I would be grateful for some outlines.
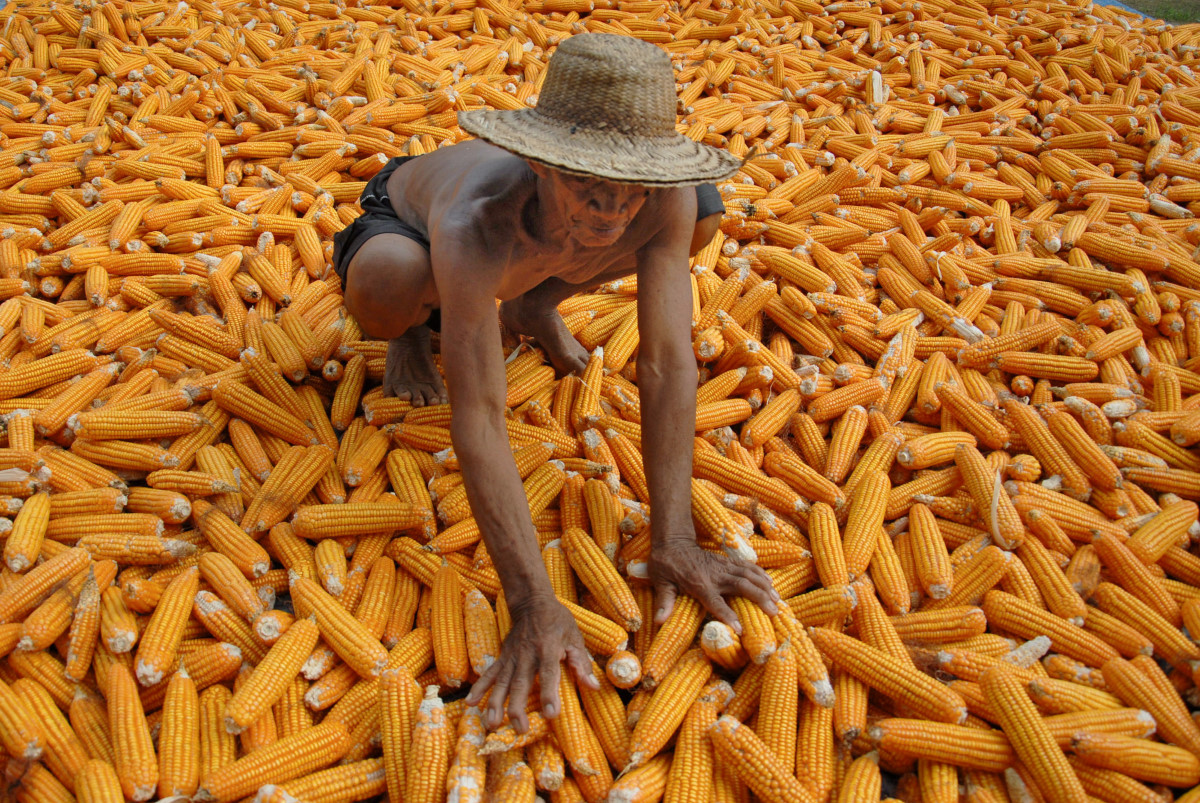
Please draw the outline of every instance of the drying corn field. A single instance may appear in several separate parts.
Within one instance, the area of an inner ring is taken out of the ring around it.
[[[1077,0],[696,0],[458,0],[374,5],[316,0],[16,1],[0,12],[0,530],[0,740],[6,754],[3,797],[23,803],[113,803],[183,797],[219,803],[346,803],[388,796],[391,801],[694,801],[974,803],[1200,801],[1200,253],[1200,25],[1171,28]],[[534,106],[549,55],[564,38],[586,31],[630,35],[665,48],[675,62],[681,133],[753,159],[719,189],[727,206],[720,233],[692,261],[693,334],[698,377],[692,508],[701,545],[763,566],[785,602],[775,618],[739,598],[740,637],[686,597],[656,626],[648,577],[651,511],[641,454],[635,278],[567,299],[559,311],[592,358],[582,376],[557,377],[536,343],[510,343],[506,424],[548,574],[595,657],[598,691],[561,678],[562,715],[548,722],[531,702],[529,731],[486,730],[464,692],[496,657],[510,622],[498,577],[473,519],[450,438],[448,405],[414,408],[380,390],[386,349],[348,315],[330,260],[332,236],[354,220],[364,183],[390,159],[462,141],[456,111]]]

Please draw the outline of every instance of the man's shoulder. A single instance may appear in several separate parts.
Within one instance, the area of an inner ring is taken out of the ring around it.
[[[678,187],[677,186],[654,188],[638,213],[638,218],[645,221],[656,232],[671,228],[672,225],[689,225],[695,222],[696,208],[696,197],[695,188],[688,186]]]
[[[437,186],[431,217],[438,222],[431,225],[457,236],[482,234],[481,229],[490,228],[487,224],[520,207],[522,198],[530,191],[532,174],[522,159],[499,148],[477,141],[470,141],[437,150],[426,164],[426,175],[421,178]]]
[[[668,186],[656,188],[652,191],[644,207],[654,210],[656,214],[667,213],[677,213],[682,214],[695,211],[696,192],[693,186]]]
[[[480,199],[507,195],[529,181],[532,174],[524,160],[514,154],[479,140],[471,140],[434,151],[429,162],[440,182],[454,189],[455,195],[465,199]]]

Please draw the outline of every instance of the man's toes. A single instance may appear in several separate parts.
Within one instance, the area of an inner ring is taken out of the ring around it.
[[[397,380],[385,386],[390,390],[390,394],[396,398],[403,401],[407,401],[414,407],[423,405],[423,400],[415,385],[407,380]]]
[[[422,382],[413,384],[413,402],[414,406],[423,406],[432,405],[437,403],[437,395],[436,391],[431,384]]]

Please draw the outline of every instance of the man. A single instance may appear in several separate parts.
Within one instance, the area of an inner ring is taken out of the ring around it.
[[[486,714],[488,727],[498,727],[505,711],[521,732],[528,726],[524,710],[535,677],[539,680],[543,711],[549,719],[559,714],[558,665],[565,659],[579,681],[594,686],[588,654],[571,614],[556,600],[543,564],[505,430],[505,372],[495,299],[501,299],[500,317],[510,330],[536,338],[559,371],[582,370],[589,356],[566,328],[555,308],[566,296],[637,271],[640,350],[637,362],[644,425],[644,462],[652,502],[653,542],[650,566],[657,622],[666,619],[679,592],[693,596],[721,621],[739,627],[723,595],[747,596],[773,615],[778,597],[763,570],[698,548],[689,507],[695,413],[696,367],[690,344],[691,304],[687,258],[715,235],[722,207],[713,185],[696,190],[696,185],[730,176],[740,164],[731,154],[693,142],[676,132],[673,73],[666,52],[633,38],[587,33],[566,40],[551,58],[536,110],[460,112],[459,125],[482,140],[463,143],[412,160],[394,159],[363,191],[364,215],[335,238],[334,265],[343,281],[347,307],[370,336],[390,339],[384,390],[419,405],[448,401],[430,349],[430,323],[441,326],[441,361],[453,403],[452,436],[471,506],[503,586],[513,623],[497,661],[475,684],[467,701],[475,704],[491,689]]]

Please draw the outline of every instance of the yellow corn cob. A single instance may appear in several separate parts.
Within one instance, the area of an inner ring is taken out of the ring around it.
[[[237,567],[226,555],[218,552],[210,552],[200,556],[199,569],[202,577],[213,589],[224,602],[248,620],[252,620],[265,611],[264,602]]]
[[[480,755],[485,756],[513,750],[520,750],[537,741],[546,737],[549,732],[550,726],[549,721],[536,711],[527,711],[528,727],[524,734],[518,733],[512,724],[505,725],[487,734],[485,741],[480,750]]]
[[[192,608],[192,613],[210,633],[219,639],[235,646],[244,653],[248,660],[254,663],[260,662],[267,652],[266,647],[258,640],[246,622],[233,611],[216,595],[207,591],[201,591],[196,594]]]
[[[1051,639],[1053,650],[1081,661],[1091,666],[1099,666],[1109,659],[1118,657],[1116,651],[1101,640],[1073,626],[1046,611],[1037,608],[1002,591],[992,590],[985,595],[982,606],[989,622],[1016,636],[1023,638],[1033,638],[1044,635]]]
[[[415,718],[409,754],[412,769],[420,768],[425,771],[407,773],[404,799],[416,803],[434,803],[444,794],[451,743],[451,735],[445,721],[444,706],[437,694],[436,687],[426,688],[424,699],[420,702]]]
[[[1083,732],[1072,738],[1071,744],[1072,753],[1090,765],[1123,773],[1143,781],[1175,787],[1195,786],[1192,778],[1200,774],[1200,763],[1194,755],[1178,747],[1117,735]]]
[[[793,771],[796,757],[796,725],[798,708],[799,668],[789,640],[785,639],[778,649],[767,659],[763,682],[762,694],[771,701],[771,705],[761,710],[757,723],[757,733],[769,749],[774,753],[780,764],[790,775]]]
[[[873,751],[857,758],[847,769],[838,793],[837,799],[840,803],[857,800],[873,800],[881,795],[882,778],[879,768],[880,755]]]
[[[25,770],[20,780],[20,786],[13,798],[25,803],[29,801],[54,801],[58,803],[68,803],[74,799],[68,789],[53,776],[50,771],[40,764],[34,763]]]
[[[413,680],[412,673],[402,670],[387,670],[379,680],[379,706],[382,711],[384,768],[389,789],[406,789],[409,766],[409,756],[416,716],[421,700],[421,689]]]
[[[988,670],[982,677],[982,685],[988,701],[1009,739],[1016,754],[1030,771],[1040,789],[1063,800],[1085,800],[1085,793],[1077,777],[1058,749],[1053,737],[1043,722],[1037,709],[1024,693],[1024,687],[1020,677],[999,666]]]
[[[891,487],[886,475],[880,472],[863,476],[850,503],[850,514],[843,536],[843,548],[846,558],[846,566],[852,579],[866,570],[879,539],[878,532],[884,518],[887,494]]]
[[[1076,498],[1086,498],[1090,486],[1084,472],[1051,432],[1045,421],[1028,406],[1014,399],[1004,402],[1004,407],[1015,427],[1029,449],[1042,465],[1044,471],[1061,477],[1064,492]]]
[[[226,706],[226,728],[231,732],[239,732],[261,718],[283,694],[288,686],[297,675],[317,643],[319,635],[316,623],[312,618],[297,620],[271,648],[250,677],[233,696]]]
[[[31,679],[19,678],[11,684],[11,690],[22,698],[26,708],[38,723],[45,741],[45,747],[41,760],[53,774],[68,790],[77,791],[76,776],[89,758],[85,748],[51,695],[41,684]]]
[[[999,546],[1012,549],[1023,540],[1024,529],[1016,510],[1001,485],[1000,475],[989,468],[976,448],[960,444],[955,451],[955,462],[966,486],[988,525],[988,530]]]
[[[90,759],[81,768],[76,778],[76,797],[83,803],[120,803],[124,798],[120,782],[111,763],[97,759]]]
[[[718,760],[729,762],[737,768],[738,774],[760,799],[774,803],[785,801],[795,801],[799,803],[808,803],[814,799],[795,777],[786,772],[767,747],[750,728],[728,715],[722,715],[711,729],[711,738]]]
[[[956,382],[944,382],[936,385],[938,396],[945,408],[965,430],[976,438],[979,442],[992,449],[1007,449],[1011,439],[1010,431],[990,413],[988,409],[974,399]]]
[[[705,624],[700,635],[700,646],[708,658],[723,667],[731,671],[737,671],[743,668],[749,661],[749,657],[734,630],[720,621],[712,621]]]
[[[301,605],[315,613],[317,624],[326,643],[349,665],[362,676],[370,678],[377,677],[387,663],[387,651],[339,602],[328,594],[315,581],[293,575],[290,589]]]
[[[464,712],[457,725],[457,740],[453,750],[453,756],[447,779],[447,792],[451,797],[456,796],[461,803],[477,803],[483,799],[485,789],[486,763],[481,753],[486,731],[483,724],[481,713],[477,707],[469,707]]]
[[[137,801],[150,800],[156,791],[159,777],[158,763],[151,737],[132,673],[125,666],[117,664],[109,671],[108,714],[111,722],[116,771],[126,798]]]
[[[593,689],[585,685],[579,689],[580,698],[585,712],[596,736],[610,764],[614,766],[626,766],[630,760],[630,731],[626,718],[624,704],[616,690],[602,675],[598,666],[593,662],[591,667],[592,673],[599,683],[599,689]]]
[[[466,594],[463,604],[464,623],[466,638],[466,645],[472,671],[477,675],[482,675],[498,658],[500,650],[500,641],[495,614],[485,597],[476,589],[469,589]]]
[[[16,646],[18,650],[27,651],[41,650],[49,646],[69,627],[75,603],[75,595],[69,587],[63,586],[53,593],[26,618],[22,625],[21,636]]]
[[[336,761],[350,748],[350,737],[343,722],[321,723],[298,734],[281,739],[203,777],[196,796],[200,800],[213,800],[221,802],[237,800],[255,790],[266,781],[285,783],[294,778],[301,777]]]
[[[1000,772],[1013,763],[1015,755],[1008,739],[1000,732],[914,719],[887,718],[879,721],[871,728],[870,738],[881,749],[894,755],[913,757],[959,767]]]
[[[199,701],[195,685],[185,669],[181,668],[170,679],[164,704],[161,732],[158,740],[159,762],[158,792],[160,797],[193,794],[198,786],[201,767],[199,737],[200,732],[199,711]]]
[[[450,565],[444,563],[435,575],[433,583],[433,619],[434,653],[438,668],[438,675],[444,685],[454,689],[465,683],[470,670],[463,610],[463,593],[459,585],[458,574]]]
[[[626,583],[617,573],[615,568],[596,543],[586,532],[578,528],[568,527],[563,531],[562,542],[572,567],[583,584],[596,595],[609,614],[622,623],[627,631],[636,632],[642,625],[640,611]]]
[[[28,498],[15,518],[4,548],[4,561],[10,570],[17,573],[23,572],[35,563],[48,527],[50,512],[50,499],[47,494],[39,493]]]
[[[94,568],[90,568],[78,597],[71,622],[65,669],[67,677],[79,681],[84,677],[91,662],[97,639],[100,635],[101,627],[101,612],[102,596],[96,580]]]
[[[142,685],[149,686],[160,682],[173,665],[199,583],[199,571],[195,568],[188,568],[174,579],[167,587],[153,613],[140,642],[137,653],[137,678]]]
[[[559,598],[561,602],[573,616],[589,650],[600,655],[611,655],[626,648],[628,644],[628,634],[622,627],[602,615],[593,612],[570,601]]]
[[[612,786],[612,774],[603,750],[591,726],[583,714],[570,672],[559,672],[559,685],[560,711],[551,724],[556,738],[579,786],[585,797],[589,799],[602,799]]]
[[[297,535],[306,538],[325,538],[376,532],[385,532],[422,527],[429,513],[406,503],[392,504],[359,503],[340,505],[315,505],[306,507],[299,512],[292,523]]]
[[[935,721],[960,723],[966,718],[966,710],[960,697],[939,684],[931,683],[928,678],[879,650],[824,628],[811,628],[809,634],[817,648],[839,668],[884,694],[901,699],[915,710],[919,710]],[[880,666],[887,667],[887,671],[879,672]]]
[[[103,761],[111,766],[115,763],[110,727],[105,702],[100,696],[92,695],[80,689],[70,702],[68,714],[72,729],[78,735],[89,758]]]
[[[650,703],[635,727],[630,741],[630,767],[639,766],[657,755],[681,723],[687,710],[711,675],[711,666],[702,652],[697,649],[684,654],[659,685]]]

